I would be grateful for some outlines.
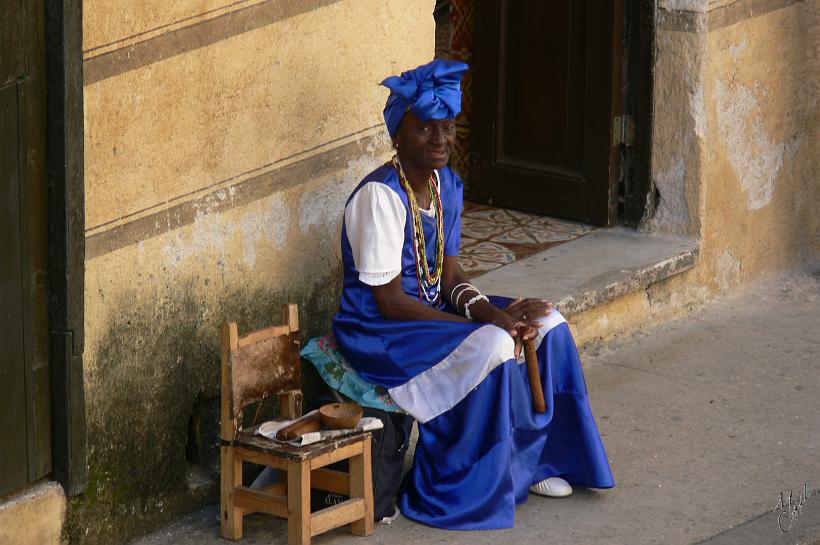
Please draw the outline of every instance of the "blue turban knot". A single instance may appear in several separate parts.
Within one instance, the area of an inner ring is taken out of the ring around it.
[[[457,61],[438,59],[415,69],[403,72],[400,77],[396,76],[387,77],[381,84],[391,90],[384,111],[384,117],[390,135],[394,136],[405,113],[410,109],[422,120],[437,119],[453,119],[461,112],[461,93],[460,84],[463,74],[468,68],[467,64]]]

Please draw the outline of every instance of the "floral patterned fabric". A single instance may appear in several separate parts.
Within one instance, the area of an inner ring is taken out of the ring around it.
[[[310,361],[317,370],[324,381],[329,387],[341,393],[364,407],[379,409],[391,412],[405,413],[393,401],[385,388],[369,383],[362,379],[344,358],[337,346],[335,338],[331,334],[323,337],[311,338],[301,352],[301,356]]]

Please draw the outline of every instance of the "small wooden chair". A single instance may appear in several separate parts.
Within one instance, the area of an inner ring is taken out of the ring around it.
[[[279,443],[254,433],[258,425],[242,430],[243,409],[255,401],[260,402],[254,417],[258,420],[264,400],[273,395],[279,395],[280,416],[289,419],[301,415],[301,380],[297,305],[291,304],[284,308],[285,325],[265,328],[240,337],[235,321],[223,324],[222,341],[221,443],[221,536],[232,541],[241,539],[243,532],[243,516],[257,511],[288,519],[288,545],[308,545],[312,536],[349,523],[353,534],[371,535],[374,525],[371,465],[371,434],[365,432],[301,447]],[[242,485],[242,462],[250,462],[278,469],[288,475],[284,481],[258,491]],[[350,496],[349,500],[311,514],[310,486]],[[349,458],[349,473],[329,469],[324,466]]]

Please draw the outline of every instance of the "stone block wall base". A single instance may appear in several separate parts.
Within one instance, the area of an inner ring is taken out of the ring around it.
[[[0,545],[60,545],[62,528],[65,520],[67,502],[62,487],[56,482],[45,481],[36,484],[16,494],[0,499]]]

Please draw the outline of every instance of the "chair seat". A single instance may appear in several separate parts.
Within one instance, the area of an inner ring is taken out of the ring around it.
[[[303,446],[297,446],[272,440],[264,436],[256,434],[257,425],[238,432],[233,442],[221,441],[222,446],[233,446],[279,457],[286,460],[297,461],[305,461],[336,450],[342,447],[360,442],[370,435],[369,431],[356,432],[342,437],[332,438]]]

